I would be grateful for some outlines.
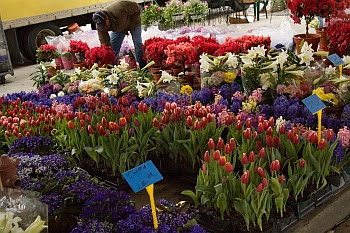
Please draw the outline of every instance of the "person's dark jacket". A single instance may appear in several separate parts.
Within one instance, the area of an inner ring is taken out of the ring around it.
[[[99,38],[101,44],[111,45],[108,31],[122,32],[126,34],[130,31],[134,30],[136,27],[141,25],[141,14],[139,5],[136,2],[130,1],[119,0],[106,7],[103,11],[106,12],[110,20],[110,27],[104,31],[98,30],[98,34]]]

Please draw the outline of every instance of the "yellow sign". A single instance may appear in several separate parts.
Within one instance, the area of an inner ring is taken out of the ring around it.
[[[158,224],[156,212],[154,197],[154,184],[152,184],[147,187],[146,188],[148,194],[150,198],[150,202],[152,211],[152,214],[154,226],[155,229],[158,229]]]
[[[320,110],[317,112],[318,120],[318,142],[322,141],[321,140],[321,124],[322,114],[322,110]]]

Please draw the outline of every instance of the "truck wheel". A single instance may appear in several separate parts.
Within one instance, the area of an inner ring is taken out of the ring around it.
[[[47,42],[45,39],[46,36],[55,36],[62,35],[61,31],[57,25],[53,23],[43,23],[45,24],[41,24],[33,26],[32,27],[25,30],[24,37],[24,49],[25,51],[24,55],[27,59],[35,61],[36,57],[35,58],[37,48],[41,45],[43,44],[47,44]]]
[[[25,42],[28,40],[25,37],[25,33],[27,28],[19,28],[21,29],[17,29],[16,32],[17,36],[17,40],[19,47],[20,53],[21,51],[22,56],[28,59],[28,55],[27,55],[25,47],[26,47]]]

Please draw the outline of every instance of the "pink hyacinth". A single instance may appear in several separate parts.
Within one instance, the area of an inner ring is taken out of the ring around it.
[[[344,128],[339,130],[337,137],[342,143],[342,145],[345,149],[346,148],[350,145],[350,130],[347,129],[347,126],[344,126]]]
[[[252,96],[249,96],[250,101],[251,99],[255,101],[256,103],[260,103],[262,100],[262,90],[263,89],[259,88],[255,90],[254,89],[251,95]]]

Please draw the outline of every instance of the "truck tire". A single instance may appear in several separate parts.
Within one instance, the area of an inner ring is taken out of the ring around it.
[[[36,57],[36,51],[38,47],[43,44],[47,44],[47,42],[45,39],[46,36],[55,36],[62,35],[62,32],[56,24],[52,23],[42,23],[44,24],[35,25],[25,30],[24,36],[24,40],[23,42],[25,46],[24,47],[25,52],[24,55],[27,59],[34,61],[35,61]]]
[[[26,48],[25,41],[28,41],[25,38],[25,33],[27,28],[21,28],[16,30],[17,37],[17,41],[19,46],[19,49],[23,57],[27,58],[28,56],[26,52],[25,46]]]

